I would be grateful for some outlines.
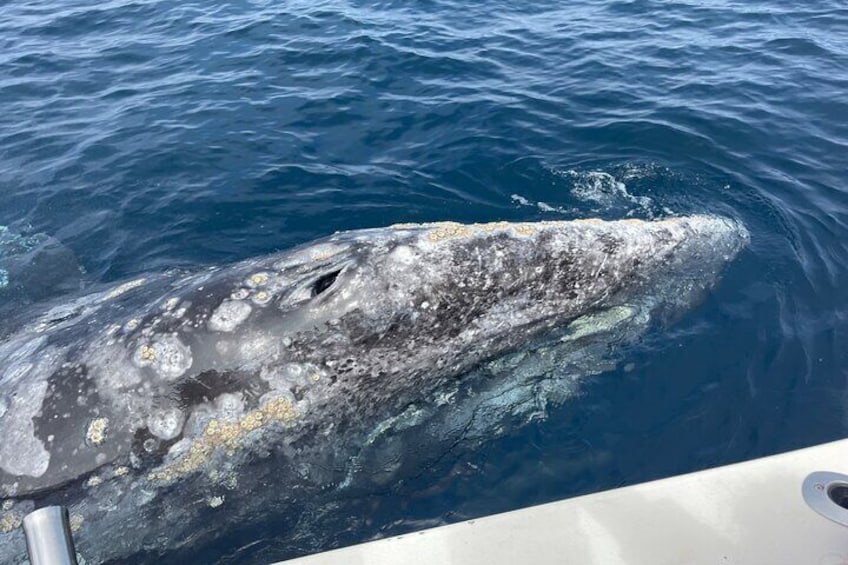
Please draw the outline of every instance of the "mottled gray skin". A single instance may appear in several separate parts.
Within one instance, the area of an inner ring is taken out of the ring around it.
[[[0,345],[0,562],[16,562],[25,551],[18,519],[33,507],[55,502],[69,505],[79,551],[89,563],[157,554],[207,540],[328,489],[355,488],[365,476],[375,485],[392,481],[409,450],[384,438],[416,426],[429,427],[434,443],[449,436],[432,428],[462,428],[462,433],[484,435],[506,410],[525,413],[535,404],[523,391],[539,396],[540,366],[576,367],[587,360],[579,352],[601,352],[618,339],[639,335],[654,318],[684,312],[715,284],[722,269],[749,240],[746,229],[736,222],[707,215],[656,221],[585,221],[471,225],[446,223],[346,232],[273,256],[191,274],[173,272],[130,281],[23,318]],[[460,390],[464,383],[476,388],[474,395]]]

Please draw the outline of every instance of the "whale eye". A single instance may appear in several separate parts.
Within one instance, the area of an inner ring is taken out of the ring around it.
[[[312,296],[314,297],[321,294],[333,285],[341,271],[340,269],[324,275],[318,278],[314,283],[312,289]]]

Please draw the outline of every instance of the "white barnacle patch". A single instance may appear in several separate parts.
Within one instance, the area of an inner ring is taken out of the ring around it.
[[[215,348],[219,355],[225,356],[230,354],[234,347],[233,343],[229,341],[225,340],[221,340],[215,343]]]
[[[122,284],[116,287],[111,291],[107,294],[106,299],[109,300],[113,299],[131,290],[140,286],[147,280],[143,278],[139,278]]]
[[[156,351],[156,356],[154,365],[159,375],[166,379],[170,380],[175,379],[181,376],[191,367],[193,361],[190,348],[185,345],[175,336],[166,336],[154,341],[153,345]]]
[[[70,514],[69,520],[69,524],[71,532],[75,533],[80,530],[84,522],[84,518],[81,514]]]
[[[251,334],[241,341],[239,345],[239,354],[246,359],[256,359],[272,352],[276,344],[276,340],[267,335],[257,334]]]
[[[244,411],[244,400],[241,394],[229,393],[224,393],[217,397],[214,402],[215,406],[219,413],[221,419],[228,420],[235,420],[239,418]]]
[[[23,516],[22,514],[15,512],[10,512],[8,513],[0,514],[0,533],[7,534],[21,527]]]
[[[130,319],[124,326],[126,331],[132,331],[139,327],[139,320],[137,319]]]
[[[250,293],[247,289],[243,288],[239,288],[232,293],[231,294],[231,298],[234,300],[242,300],[248,297]]]
[[[173,407],[155,410],[147,417],[147,427],[151,434],[162,440],[170,440],[179,436],[182,430],[185,419],[185,414],[179,408]]]
[[[238,486],[238,475],[233,472],[227,474],[220,482],[226,489],[231,490],[235,490]]]
[[[176,379],[181,376],[191,367],[193,360],[190,348],[183,344],[175,335],[159,337],[148,343],[143,343],[134,351],[133,362],[140,367],[152,366],[162,378],[168,380]]]
[[[218,508],[225,502],[225,498],[222,494],[221,496],[213,496],[208,499],[208,503],[209,507],[214,508]]]
[[[174,309],[179,303],[179,298],[175,297],[172,297],[165,301],[163,307],[166,311],[170,311]]]
[[[259,376],[268,383],[273,391],[289,395],[292,389],[299,388],[303,390],[312,388],[326,376],[326,372],[314,365],[310,364],[286,363],[271,370],[263,369]],[[294,397],[290,398],[294,403]]]
[[[90,446],[99,446],[107,439],[109,419],[104,417],[98,417],[89,422],[85,435],[85,441]]]
[[[414,263],[416,259],[416,255],[410,247],[405,245],[398,245],[390,254],[391,259],[396,262],[405,265],[410,265]]]
[[[209,328],[214,331],[227,332],[232,332],[242,323],[248,318],[252,310],[250,304],[239,300],[224,300],[218,308],[214,311],[209,320]]]

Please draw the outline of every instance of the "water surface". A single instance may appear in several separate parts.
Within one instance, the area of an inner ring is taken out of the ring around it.
[[[702,306],[664,333],[651,336],[622,366],[583,383],[581,395],[470,453],[456,453],[412,480],[345,502],[344,511],[314,518],[326,535],[312,536],[277,518],[201,551],[204,561],[260,562],[807,446],[845,436],[846,334],[848,327],[848,197],[845,167],[848,149],[848,8],[834,0],[531,2],[427,0],[401,2],[289,1],[5,1],[0,4],[0,222],[16,234],[50,234],[73,251],[90,279],[107,281],[171,267],[222,263],[279,250],[340,230],[407,222],[652,217],[691,213],[720,213],[743,219],[752,234],[752,245],[729,270],[721,286]]]

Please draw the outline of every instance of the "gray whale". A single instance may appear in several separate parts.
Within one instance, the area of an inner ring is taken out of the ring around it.
[[[504,414],[506,397],[513,413],[537,403],[539,393],[553,399],[566,393],[543,376],[597,372],[610,345],[638,337],[654,320],[672,318],[690,308],[716,284],[723,269],[749,241],[748,231],[738,221],[707,215],[653,220],[590,220],[462,225],[454,223],[412,224],[339,233],[283,253],[191,273],[176,271],[133,279],[15,319],[0,346],[0,561],[16,562],[25,558],[20,519],[35,507],[55,502],[69,506],[79,552],[90,563],[159,554],[204,541],[321,491],[392,481],[409,450],[397,441],[408,428],[425,427],[434,445],[457,429],[484,437]],[[478,389],[472,396],[461,391],[468,382]]]

